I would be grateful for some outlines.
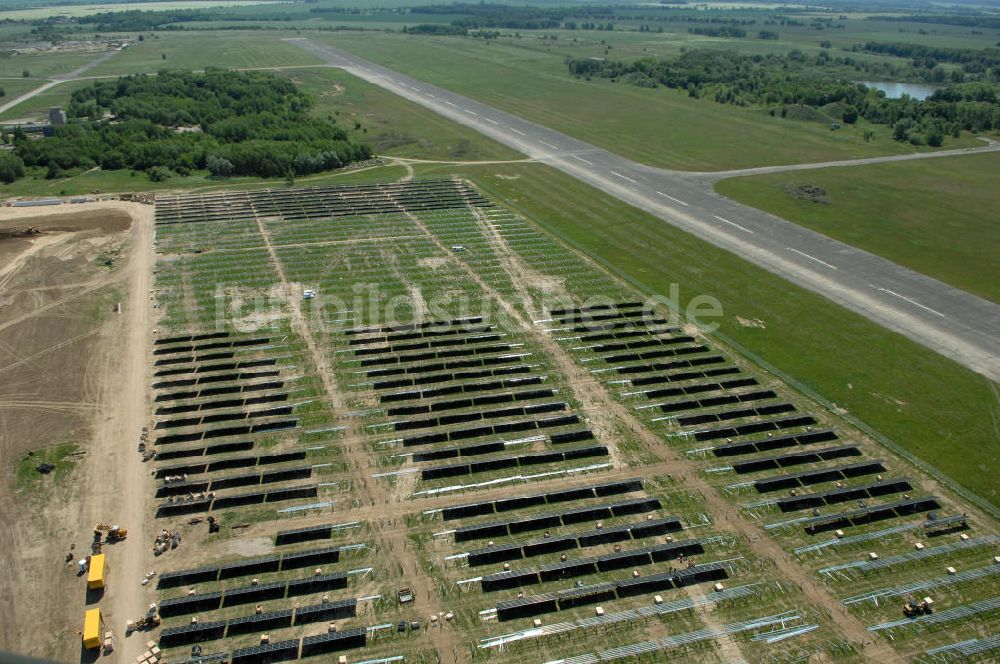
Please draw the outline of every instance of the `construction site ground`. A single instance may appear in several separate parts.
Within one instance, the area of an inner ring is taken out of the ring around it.
[[[127,541],[108,547],[111,573],[100,607],[111,617],[143,612],[144,596],[136,591],[147,563],[144,527],[148,513],[148,478],[134,445],[144,418],[151,265],[152,207],[133,203],[101,202],[51,208],[5,208],[0,211],[0,475],[0,513],[4,514],[0,545],[3,568],[0,577],[0,645],[1,649],[64,661],[81,659],[80,632],[88,599],[85,580],[77,575],[77,560],[88,553],[95,523],[118,523],[130,531]],[[42,458],[57,467],[45,476],[35,469]],[[119,632],[118,643],[124,653],[130,646]]]

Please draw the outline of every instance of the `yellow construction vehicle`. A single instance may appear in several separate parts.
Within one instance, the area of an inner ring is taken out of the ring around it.
[[[107,532],[106,543],[113,543],[125,540],[127,537],[127,529],[121,527],[117,525],[111,525],[100,523],[95,526],[94,532],[95,534],[95,541],[99,539],[99,533],[103,532]]]

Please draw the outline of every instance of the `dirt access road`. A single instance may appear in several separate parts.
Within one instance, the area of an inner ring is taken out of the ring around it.
[[[118,640],[117,657],[134,660],[145,642],[140,634],[124,639],[124,620],[142,613],[155,595],[139,583],[152,564],[149,498],[151,480],[136,451],[137,434],[147,419],[150,360],[153,207],[130,203],[104,202],[52,208],[0,209],[0,464],[0,510],[5,516],[0,535],[0,594],[7,599],[0,609],[0,649],[65,661],[89,660],[81,650],[79,632],[86,606],[99,606]],[[117,523],[129,529],[129,540],[106,548],[110,567],[108,590],[100,597],[87,596],[73,561],[87,554],[95,523]],[[59,461],[55,472],[45,477],[34,472],[35,460],[26,453],[42,454],[56,443],[76,443],[76,453]],[[29,227],[38,227],[39,234],[23,233]],[[123,313],[114,313],[119,301]]]

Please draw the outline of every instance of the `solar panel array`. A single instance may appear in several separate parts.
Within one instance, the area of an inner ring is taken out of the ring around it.
[[[722,536],[699,491],[689,491],[664,456],[645,472],[650,450],[628,450],[634,432],[609,427],[584,391],[609,390],[647,427],[680,452],[724,466],[699,468],[738,502],[742,493],[759,493],[740,518],[757,519],[774,537],[806,540],[829,530],[855,529],[808,551],[831,554],[880,536],[868,531],[875,522],[900,520],[879,532],[909,533],[908,519],[941,509],[942,499],[924,494],[919,481],[898,476],[894,461],[867,456],[870,445],[844,436],[826,413],[816,412],[680,325],[539,233],[531,224],[495,206],[468,184],[454,179],[164,197],[157,209],[163,333],[153,349],[158,514],[166,525],[209,514],[240,519],[261,535],[260,518],[290,520],[262,533],[278,552],[161,573],[159,588],[190,588],[160,601],[165,648],[215,642],[234,664],[289,660],[364,646],[397,625],[358,626],[359,602],[409,618],[410,608],[396,606],[392,594],[429,560],[434,585],[455,583],[458,593],[442,592],[445,604],[455,600],[465,630],[471,605],[480,611],[481,648],[615,625],[615,639],[593,661],[690,646],[747,630],[767,644],[804,636],[817,627],[786,616],[686,631],[653,642],[624,645],[646,617],[683,611],[692,628],[701,622],[696,607],[753,600],[785,610],[799,595],[743,541]],[[551,288],[573,300],[546,306],[534,329],[505,320],[529,311],[521,296]],[[247,305],[278,284],[277,268],[288,283],[319,294],[314,302]],[[344,563],[368,550],[344,545],[339,522],[353,523],[375,541],[372,569]],[[390,317],[351,288],[366,283],[390,301],[404,301],[400,316]],[[552,614],[563,621],[495,636],[492,620],[514,623]],[[378,514],[382,493],[388,498],[378,523],[316,512],[358,509]],[[533,282],[521,289],[500,248],[523,260]],[[945,588],[993,576],[984,570],[930,580]],[[579,304],[596,287],[618,295],[602,304]],[[884,584],[881,597],[935,586]],[[496,296],[506,300],[499,317],[476,309]],[[300,339],[291,311],[308,317],[309,336]],[[224,308],[233,321],[213,331],[213,318]],[[399,549],[398,528],[421,530]],[[345,622],[347,629],[315,633],[331,621]],[[273,632],[270,643],[247,645],[264,632]],[[312,403],[328,396],[333,384],[336,405]],[[717,582],[744,585],[707,592]],[[399,633],[419,633],[400,620]],[[415,553],[421,565],[401,564]],[[250,616],[244,607],[267,603]],[[743,481],[725,485],[727,472]]]

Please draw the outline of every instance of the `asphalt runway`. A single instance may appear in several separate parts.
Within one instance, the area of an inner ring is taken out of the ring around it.
[[[711,184],[721,177],[744,173],[804,169],[804,165],[719,173],[698,173],[666,170],[642,165],[561,133],[378,65],[349,53],[302,38],[286,39],[328,63],[477,131],[540,162],[546,163],[619,199],[791,281],[946,356],[995,381],[1000,381],[1000,305],[953,287],[780,218],[736,202],[715,193]],[[935,158],[943,153],[920,154],[818,164],[809,167],[842,167],[854,164]],[[983,148],[950,151],[946,154],[981,152],[1000,149],[1000,145],[992,143]]]

